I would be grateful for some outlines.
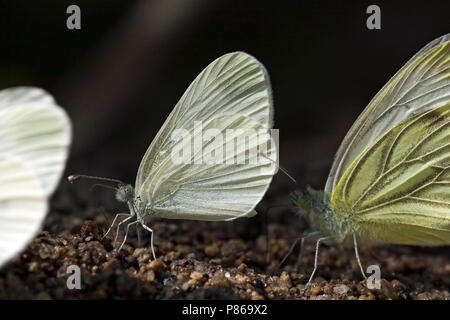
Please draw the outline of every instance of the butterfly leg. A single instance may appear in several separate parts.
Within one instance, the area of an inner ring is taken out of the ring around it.
[[[360,268],[362,274],[365,280],[366,278],[367,280],[367,276],[365,274],[364,269],[361,263],[358,251],[357,245],[356,234],[353,234],[354,246],[356,258]]]
[[[104,239],[112,229],[116,221],[119,216],[130,216],[130,214],[128,213],[118,213],[113,220],[113,221],[110,226],[106,233],[103,235],[102,239]]]
[[[154,259],[156,259],[156,257],[154,249],[154,243],[153,238],[154,240],[154,234],[153,230],[144,224],[142,222],[142,227],[151,233],[151,248]]]
[[[300,250],[298,256],[297,261],[295,265],[295,272],[298,273],[299,265],[300,267],[301,260],[303,253],[304,249],[304,245],[305,237],[302,237],[301,239]]]
[[[312,280],[317,269],[318,263],[318,255],[320,243],[322,241],[329,239],[329,237],[322,237],[317,240],[316,245],[315,257],[314,264],[314,268],[310,277],[303,291],[304,292],[310,287],[311,283]]]
[[[319,233],[321,232],[315,231],[305,234],[300,237],[296,238],[294,242],[291,246],[288,252],[281,262],[278,266],[278,269],[283,264],[289,255],[293,252],[294,248],[299,240],[301,240],[300,250],[295,267],[295,270],[298,271],[298,268],[300,263],[304,248],[304,243],[305,239],[316,237],[321,234]]]
[[[294,242],[291,246],[288,252],[284,257],[280,263],[279,264],[277,268],[278,269],[283,265],[286,260],[292,253],[299,240],[301,240],[301,244],[303,248],[304,238],[305,237],[297,237]]]
[[[129,223],[126,228],[126,232],[123,240],[120,247],[119,246],[119,251],[121,250],[126,241],[128,234],[130,226],[137,224],[140,221],[136,221]]]
[[[117,226],[116,235],[114,241],[114,245],[117,242],[119,231],[121,225],[129,220],[134,216],[130,214],[129,217],[126,218],[120,222]]]
[[[138,241],[138,247],[141,247],[142,245],[141,238],[141,234],[139,228],[139,224],[136,224],[136,229]]]

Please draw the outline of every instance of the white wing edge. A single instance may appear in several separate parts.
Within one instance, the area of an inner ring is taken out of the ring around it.
[[[55,105],[56,103],[53,97],[49,93],[42,89],[37,87],[27,86],[18,86],[0,90],[0,110],[6,108],[10,106],[27,103],[39,103],[49,105]]]
[[[65,137],[65,141],[63,143],[65,144],[64,151],[64,159],[61,164],[56,175],[57,178],[55,180],[52,187],[47,190],[46,195],[51,196],[58,186],[60,182],[66,167],[66,163],[69,156],[71,143],[73,138],[73,130],[72,123],[67,113],[63,108],[58,105],[53,105],[52,107],[55,113],[59,113],[59,116],[63,125]]]
[[[54,99],[49,93],[42,89],[35,87],[15,87],[6,89],[0,91],[0,117],[2,112],[8,112],[8,109],[25,107],[29,109],[34,107],[45,108],[61,120],[61,132],[66,138],[60,143],[64,145],[64,155],[55,175],[55,179],[48,185],[43,185],[43,189],[45,190],[46,196],[50,196],[56,189],[65,169],[65,164],[67,160],[72,139],[73,131],[71,121],[66,111],[56,103]]]
[[[48,208],[47,199],[40,185],[38,178],[33,174],[33,170],[20,160],[10,155],[4,154],[0,156],[0,267],[7,262],[15,255],[23,250],[39,231],[47,213]]]

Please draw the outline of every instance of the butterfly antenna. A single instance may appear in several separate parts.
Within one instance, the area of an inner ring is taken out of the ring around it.
[[[280,166],[273,160],[268,157],[262,152],[260,152],[260,155],[274,164],[280,170],[295,184],[297,184],[297,181],[289,174],[287,170]]]
[[[74,184],[77,180],[84,179],[97,180],[111,182],[125,185],[125,183],[120,180],[116,179],[100,177],[85,175],[69,175],[67,179],[69,183]]]
[[[97,184],[92,185],[89,190],[91,191],[96,187],[102,187],[114,190],[116,190],[116,188],[108,185],[96,183]]]

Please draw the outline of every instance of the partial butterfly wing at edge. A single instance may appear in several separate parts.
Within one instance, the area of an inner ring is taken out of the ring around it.
[[[42,89],[30,87],[18,87],[0,91],[0,154],[10,154],[21,159],[23,163],[30,167],[39,180],[46,196],[50,195],[56,188],[64,169],[71,141],[71,123],[65,111],[57,105],[52,97]]]
[[[345,137],[337,152],[325,187],[324,200],[329,202],[334,189],[345,171],[358,156],[362,152],[378,138],[401,122],[418,114],[446,103],[450,101],[450,34],[446,34],[432,41],[411,58],[390,80],[378,93],[372,100],[355,122]]]
[[[7,154],[0,154],[0,266],[9,260],[27,244],[37,233],[47,212],[47,200],[40,183],[32,168],[28,166],[19,159]]]
[[[347,169],[336,187],[331,200],[331,209],[341,221],[350,221],[359,237],[368,241],[420,245],[437,245],[450,244],[450,101],[441,106],[428,110],[402,122],[377,140],[356,159]]]

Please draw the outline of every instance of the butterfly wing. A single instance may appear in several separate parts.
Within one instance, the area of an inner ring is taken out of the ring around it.
[[[348,166],[357,158],[359,154],[384,133],[388,131],[403,121],[417,114],[436,107],[450,101],[450,33],[436,39],[423,48],[406,63],[376,95],[355,122],[345,137],[336,154],[325,188],[325,201],[329,202],[334,189]]]
[[[166,121],[147,151],[139,168],[136,183],[137,194],[147,203],[152,203],[160,216],[167,218],[207,220],[225,220],[255,214],[254,208],[267,190],[275,170],[275,165],[266,159],[256,164],[209,164],[205,163],[177,164],[171,160],[171,151],[182,147],[183,139],[176,140],[171,138],[174,130],[185,129],[188,135],[199,138],[199,133],[195,131],[195,122],[201,121],[203,128],[215,129],[223,133],[228,129],[240,129],[250,134],[250,139],[254,139],[250,131],[255,129],[268,131],[272,126],[273,112],[271,89],[267,73],[261,63],[251,56],[242,52],[235,52],[223,56],[215,60],[202,71],[188,88]],[[269,143],[269,148],[264,148],[262,140],[258,145],[265,150],[271,159],[276,159],[273,143]],[[214,149],[225,147],[225,138],[221,141],[215,140],[208,146]],[[198,153],[192,152],[192,158],[199,157]]]
[[[139,166],[135,187],[138,191],[146,179],[150,177],[150,172],[159,165],[166,152],[171,150],[175,142],[171,138],[172,131],[180,127],[189,131],[193,129],[195,121],[206,122],[222,114],[238,114],[251,117],[267,128],[271,128],[273,123],[273,109],[271,87],[267,72],[262,64],[253,57],[243,52],[233,52],[220,57],[207,66],[196,78],[187,89],[159,131],[146,152]]]
[[[55,105],[56,103],[52,96],[42,89],[33,87],[22,86],[24,87],[16,87],[5,89],[0,91],[0,110],[8,108],[14,105],[18,105],[30,103],[37,103],[49,105]]]
[[[56,187],[62,174],[68,154],[68,150],[71,140],[71,124],[64,110],[57,105],[51,96],[41,89],[28,87],[19,87],[0,91],[0,154],[9,154],[21,159],[23,163],[30,167],[38,178],[46,196],[50,195]]]
[[[338,219],[347,221],[363,239],[391,243],[425,245],[442,244],[450,244],[450,102],[438,107],[425,111],[402,122],[390,130],[359,156],[347,169],[336,187],[331,200],[331,207]]]
[[[202,131],[206,134],[210,132],[217,133],[213,138],[204,140],[203,147],[197,150],[191,149],[192,141],[203,137],[194,131],[186,134],[187,139],[180,139],[172,151],[188,150],[186,161],[174,161],[173,152],[167,156],[157,169],[141,188],[140,196],[144,201],[152,204],[153,216],[165,218],[202,220],[214,221],[219,220],[231,220],[237,218],[256,214],[254,209],[265,193],[275,172],[276,151],[274,143],[270,136],[260,123],[249,117],[238,115],[223,115],[211,120],[203,125]],[[271,161],[257,153],[264,148],[264,155],[270,155]],[[235,139],[235,134],[227,134],[229,129],[238,134],[239,139]]]
[[[39,181],[32,169],[20,160],[10,155],[0,154],[0,266],[11,258],[25,246],[36,234],[47,212],[47,204],[46,197]]]

